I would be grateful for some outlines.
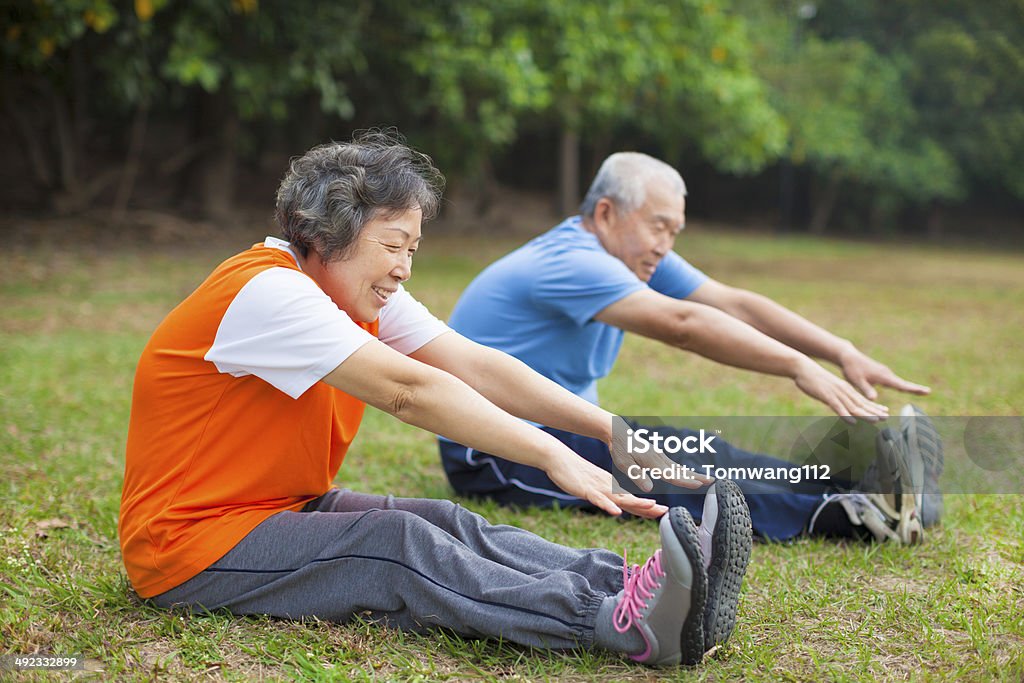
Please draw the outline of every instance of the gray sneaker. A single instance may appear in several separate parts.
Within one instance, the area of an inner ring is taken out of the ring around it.
[[[705,497],[702,520],[698,533],[708,575],[708,595],[704,618],[704,642],[707,650],[726,642],[735,628],[738,599],[751,551],[752,541],[751,517],[743,494],[737,483],[724,479],[718,479],[709,489]]]
[[[942,442],[933,422],[923,411],[911,404],[907,404],[900,410],[900,430],[909,452],[913,454],[913,458],[920,461],[923,467],[923,480],[919,500],[920,517],[924,527],[933,526],[940,522],[943,512],[943,498],[939,482],[944,466],[944,454]]]
[[[661,549],[655,552],[642,567],[634,565],[631,572],[624,566],[624,586],[614,611],[614,628],[621,633],[635,627],[647,645],[645,651],[630,658],[649,666],[692,665],[700,663],[704,653],[703,617],[707,592],[707,576],[694,522],[685,508],[674,507],[660,520]]]
[[[924,477],[924,465],[919,452],[909,447],[903,434],[886,427],[877,435],[878,467],[878,480],[881,492],[868,494],[889,520],[895,520],[894,529],[902,543],[912,544],[920,542],[923,535],[923,525],[920,518],[921,499]]]

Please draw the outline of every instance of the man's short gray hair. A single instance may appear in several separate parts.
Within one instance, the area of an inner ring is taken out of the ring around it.
[[[355,134],[351,142],[323,144],[292,160],[277,192],[275,215],[283,237],[306,257],[311,248],[326,262],[342,258],[368,222],[379,217],[388,217],[419,207],[425,221],[435,217],[439,208],[444,179],[429,157],[408,147],[400,134],[391,129],[366,131]]]
[[[648,155],[636,152],[619,152],[611,155],[603,162],[580,207],[580,214],[586,217],[592,217],[599,199],[608,198],[613,202],[620,213],[628,213],[641,207],[645,202],[647,185],[657,179],[667,182],[685,197],[687,192],[685,183],[676,169],[664,162]]]

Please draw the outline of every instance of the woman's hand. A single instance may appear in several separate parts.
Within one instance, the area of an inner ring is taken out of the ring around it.
[[[618,516],[624,511],[639,516],[653,519],[661,516],[668,511],[667,507],[656,503],[652,500],[638,497],[628,493],[618,493],[614,491],[615,483],[612,474],[600,468],[572,452],[567,448],[562,452],[550,459],[545,471],[552,481],[564,491],[587,501],[611,515]]]

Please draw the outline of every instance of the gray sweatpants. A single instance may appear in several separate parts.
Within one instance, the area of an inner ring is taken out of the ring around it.
[[[621,590],[623,558],[608,550],[567,548],[513,526],[489,524],[485,519],[447,500],[394,498],[333,489],[298,512],[281,512],[267,519],[213,565],[185,583],[152,599],[160,607],[183,605],[196,610],[226,608],[236,614],[261,614],[294,619],[311,616],[340,623],[359,613],[402,629],[419,631],[442,626],[471,637],[498,637],[525,645],[552,648],[593,647],[596,616],[603,599]]]

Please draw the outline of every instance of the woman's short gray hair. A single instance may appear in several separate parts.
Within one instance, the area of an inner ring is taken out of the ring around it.
[[[376,218],[396,215],[408,210],[419,208],[425,221],[435,217],[439,208],[444,179],[429,157],[410,148],[397,130],[366,130],[356,134],[350,142],[324,144],[293,160],[277,191],[275,215],[283,237],[306,257],[311,248],[325,261],[333,261],[343,257],[367,223]]]
[[[581,216],[592,217],[599,199],[608,198],[613,202],[620,213],[628,213],[642,207],[646,198],[646,187],[653,179],[661,179],[675,187],[684,197],[687,192],[685,183],[679,173],[670,165],[646,154],[635,152],[619,152],[611,155],[603,162],[580,207]]]

